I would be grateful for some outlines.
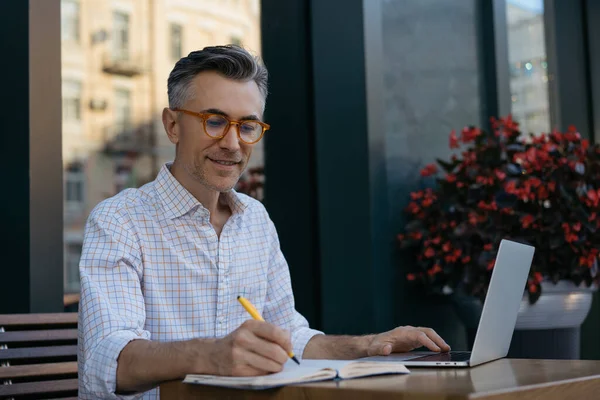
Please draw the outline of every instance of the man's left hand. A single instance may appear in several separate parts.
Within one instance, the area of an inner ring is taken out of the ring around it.
[[[386,356],[392,353],[401,353],[408,352],[423,346],[427,347],[429,350],[437,352],[445,352],[450,351],[450,347],[433,329],[420,327],[405,326],[393,329],[393,330],[372,336],[367,348],[367,352],[368,356]]]

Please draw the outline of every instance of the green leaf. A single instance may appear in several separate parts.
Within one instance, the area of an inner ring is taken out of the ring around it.
[[[446,173],[452,173],[457,166],[460,165],[461,161],[457,160],[453,162],[447,162],[436,157],[436,161],[442,168]]]

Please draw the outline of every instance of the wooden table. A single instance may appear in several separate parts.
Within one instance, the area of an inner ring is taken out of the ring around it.
[[[161,399],[232,399],[351,400],[365,399],[372,400],[386,399],[445,400],[474,399],[499,400],[512,399],[526,400],[539,399],[549,400],[558,399],[600,399],[600,361],[503,359],[471,368],[411,368],[411,375],[391,375],[339,381],[330,381],[289,386],[281,388],[261,391],[239,390],[170,382],[161,385]]]

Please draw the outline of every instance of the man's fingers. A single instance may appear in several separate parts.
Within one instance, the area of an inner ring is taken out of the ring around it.
[[[433,329],[429,328],[416,328],[426,334],[441,350],[445,352],[450,351],[450,346],[442,339],[443,338],[436,333]]]
[[[278,344],[281,347],[287,352],[292,350],[291,342],[289,333],[282,329],[276,326],[263,321],[247,320],[242,326],[250,330],[257,336],[268,341]]]
[[[245,363],[253,369],[260,371],[264,371],[264,373],[272,373],[279,372],[283,369],[283,365],[259,354],[253,352],[249,350],[243,354]]]
[[[417,330],[415,330],[416,334],[417,335],[416,340],[419,344],[428,348],[429,350],[439,352],[441,351],[441,348],[428,337],[427,334],[421,331]]]
[[[276,362],[280,364],[284,364],[288,359],[289,357],[286,351],[279,345],[273,342],[268,341],[256,336],[248,349],[252,352]]]

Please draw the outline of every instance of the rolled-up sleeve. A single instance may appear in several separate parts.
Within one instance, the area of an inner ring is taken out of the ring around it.
[[[312,337],[323,332],[316,330],[310,328],[307,319],[296,311],[288,264],[280,248],[280,245],[274,224],[269,219],[270,243],[270,254],[268,287],[266,303],[263,312],[265,320],[269,321],[290,331],[294,354],[301,358],[307,344]]]
[[[136,339],[150,339],[150,333],[144,329],[145,321],[145,306],[141,286],[143,282],[142,276],[141,250],[132,225],[122,216],[105,207],[99,206],[91,214],[86,225],[83,248],[80,264],[81,299],[79,309],[79,396],[83,399],[93,398],[122,399],[136,398],[142,394],[131,396],[119,396],[115,394],[117,363],[120,353],[129,342]]]

